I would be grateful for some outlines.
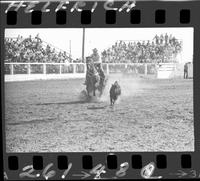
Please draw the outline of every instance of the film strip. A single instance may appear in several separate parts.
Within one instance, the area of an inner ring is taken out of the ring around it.
[[[1,1],[1,8],[1,101],[2,117],[2,163],[4,180],[55,180],[128,179],[200,179],[200,131],[198,104],[200,87],[199,83],[200,35],[200,1],[71,1]],[[97,93],[89,86],[98,81]],[[92,75],[96,71],[99,78],[91,79]],[[118,96],[117,90],[116,81],[121,90]]]

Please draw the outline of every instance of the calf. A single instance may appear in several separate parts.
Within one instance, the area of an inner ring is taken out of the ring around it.
[[[110,104],[113,105],[114,105],[115,102],[121,94],[121,89],[117,81],[115,81],[115,83],[111,86],[110,91]]]

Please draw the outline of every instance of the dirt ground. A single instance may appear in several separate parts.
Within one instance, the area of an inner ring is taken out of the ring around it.
[[[5,83],[5,110],[6,132],[6,148],[7,152],[90,152],[141,151],[194,151],[193,102],[193,80],[174,79],[168,80],[162,80],[147,78],[136,78],[120,76],[111,76],[108,81],[108,85],[102,98],[88,102],[80,93],[84,88],[83,79],[30,81],[24,82],[13,82]],[[108,91],[113,80],[118,80],[122,89],[122,94],[116,105],[112,108],[109,104],[109,96]]]

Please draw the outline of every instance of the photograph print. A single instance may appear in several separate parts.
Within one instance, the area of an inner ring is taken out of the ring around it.
[[[193,28],[175,28],[58,28],[41,28],[5,29],[4,46],[4,90],[5,144],[7,153],[50,152],[177,152],[194,151],[194,121],[193,98]]]

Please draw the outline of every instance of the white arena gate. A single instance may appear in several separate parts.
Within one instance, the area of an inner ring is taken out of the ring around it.
[[[86,63],[4,63],[4,75],[5,82],[14,81],[22,81],[39,80],[58,79],[81,78],[85,78],[86,72]],[[168,63],[157,64],[149,63],[103,63],[102,65],[104,70],[106,74],[119,73],[126,73],[146,76],[153,75],[154,78],[171,78],[176,76],[176,64]],[[182,71],[181,74],[182,76]]]
[[[157,73],[157,78],[160,79],[165,79],[174,78],[176,73],[176,64],[172,63],[160,63],[162,64],[158,64]]]

